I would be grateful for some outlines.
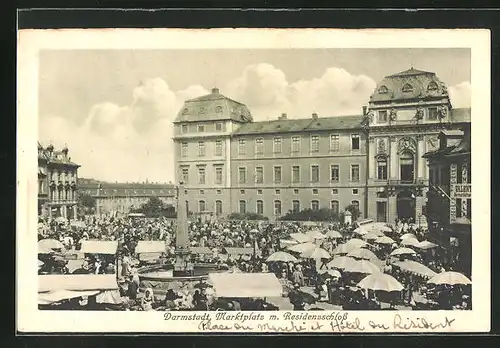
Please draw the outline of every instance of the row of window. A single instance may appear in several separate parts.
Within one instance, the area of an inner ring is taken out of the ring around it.
[[[223,123],[221,122],[216,122],[215,125],[215,131],[217,132],[221,132],[223,129]],[[206,130],[205,125],[203,124],[198,124],[196,129],[198,133],[204,133]],[[188,133],[189,129],[187,124],[182,124],[181,127],[181,133],[184,133],[182,134]]]
[[[355,188],[351,190],[353,195],[358,195],[359,193],[359,188]],[[314,195],[318,195],[319,194],[319,190],[317,188],[313,188],[312,190],[312,194]],[[275,189],[275,193],[276,195],[280,195],[281,193],[281,189]],[[337,195],[338,193],[338,189],[332,189],[332,194]],[[198,193],[202,195],[206,193],[204,189],[200,189]],[[263,194],[263,190],[258,188],[257,193],[257,194],[261,195]],[[293,191],[295,195],[299,195],[299,189],[294,189]],[[241,194],[245,194],[246,190],[241,188],[240,193]],[[222,194],[222,190],[219,189],[215,191],[218,194]],[[187,190],[185,190],[185,194],[189,194]]]
[[[402,87],[402,92],[407,93],[413,92],[414,88],[411,84],[407,83],[405,83]],[[432,81],[428,84],[427,89],[429,91],[434,91],[438,90],[438,86],[436,82]],[[379,87],[378,92],[381,94],[385,94],[389,92],[389,89],[384,85],[383,85]]]
[[[76,198],[76,192],[72,190],[51,190],[50,193],[50,199],[54,201],[63,200],[75,200]]]
[[[299,154],[301,151],[301,136],[291,136],[291,154]],[[320,152],[320,139],[319,135],[311,135],[310,139],[311,143],[311,153]],[[339,152],[339,134],[332,134],[330,137],[330,152]],[[264,138],[257,138],[254,140],[255,154],[260,155],[264,154]],[[282,144],[283,137],[273,137],[273,153],[282,153],[283,149]],[[360,150],[360,138],[359,134],[351,134],[351,150]],[[246,155],[247,151],[247,139],[238,139],[238,155]],[[198,157],[206,157],[206,141],[198,141]],[[223,154],[222,140],[215,140],[214,155],[216,156],[222,156]],[[189,152],[188,153],[189,142],[181,142],[181,157],[187,157]]]
[[[67,181],[65,180],[71,181],[75,181],[76,177],[76,172],[72,171],[51,171],[49,174],[49,181]]]
[[[282,202],[279,200],[274,200],[273,204],[274,210],[274,215],[278,216],[282,215]],[[238,211],[243,214],[249,212],[246,200],[239,200]],[[215,211],[216,215],[220,215],[224,213],[223,210],[223,204],[221,200],[215,200]],[[264,214],[264,200],[257,200],[255,212],[262,215]],[[330,201],[329,209],[333,210],[337,215],[339,212],[339,201],[335,200]],[[301,211],[301,202],[298,200],[292,200],[292,205],[291,209],[293,212],[297,212]],[[309,208],[315,211],[320,210],[320,202],[317,200],[312,200],[310,203]],[[207,209],[206,202],[203,200],[198,200],[198,212],[205,212]],[[359,209],[359,201],[354,200],[350,203]]]
[[[253,182],[257,184],[264,184],[264,167],[258,165],[255,169],[252,180],[249,180],[246,167],[238,167],[238,184],[246,184],[249,182]],[[360,180],[360,164],[350,164],[350,181],[357,182]],[[330,165],[330,181],[335,182],[339,182],[340,178],[340,167],[337,163]],[[320,182],[320,165],[311,165],[309,181],[312,182]],[[282,166],[273,166],[273,183],[283,183],[282,170]],[[300,165],[294,165],[291,169],[292,176],[291,179],[292,183],[301,183]],[[223,166],[214,166],[215,177],[214,184],[223,184]],[[198,184],[206,184],[206,168],[201,166],[198,169]],[[184,184],[189,184],[189,167],[181,167],[181,177]]]
[[[427,119],[431,121],[437,121],[439,118],[438,108],[436,107],[431,107],[426,110],[428,110],[427,115]],[[378,123],[383,123],[388,122],[389,116],[389,111],[387,110],[382,110],[378,111]]]

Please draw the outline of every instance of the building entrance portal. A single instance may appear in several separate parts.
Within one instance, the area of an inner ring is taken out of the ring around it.
[[[414,194],[407,190],[400,192],[397,197],[397,213],[399,219],[408,219],[410,218],[415,219],[415,211],[416,213],[415,204],[416,200]]]

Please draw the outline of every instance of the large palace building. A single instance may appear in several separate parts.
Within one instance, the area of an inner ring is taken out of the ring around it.
[[[412,69],[386,77],[378,84],[367,105],[360,108],[359,115],[327,117],[313,113],[308,118],[288,119],[286,113],[271,121],[254,122],[250,111],[246,106],[223,95],[215,88],[208,95],[186,101],[174,122],[174,133],[176,180],[184,182],[184,193],[191,212],[224,215],[234,212],[255,212],[275,220],[289,211],[329,208],[339,212],[351,204],[358,206],[363,216],[378,221],[394,222],[395,218],[412,218],[415,222],[426,224],[425,211],[429,172],[426,159],[421,156],[438,147],[438,134],[443,130],[459,129],[470,122],[470,109],[453,109],[445,86],[434,73]]]

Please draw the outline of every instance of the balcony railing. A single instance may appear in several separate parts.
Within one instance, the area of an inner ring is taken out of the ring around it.
[[[428,180],[424,179],[415,179],[411,180],[388,180],[388,185],[391,186],[427,186],[428,184]]]

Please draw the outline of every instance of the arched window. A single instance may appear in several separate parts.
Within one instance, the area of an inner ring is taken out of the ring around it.
[[[409,84],[407,83],[403,86],[402,91],[406,93],[407,92],[411,92],[413,91],[413,87]]]
[[[292,203],[292,210],[295,214],[296,213],[300,212],[300,201],[298,200],[293,200]]]
[[[244,214],[246,213],[246,201],[244,200],[240,200],[239,203],[239,213]]]
[[[336,214],[339,214],[339,201],[335,200],[332,200],[330,204],[331,205],[330,207],[332,211]]]
[[[317,200],[312,200],[311,203],[311,209],[314,211],[318,211],[319,209],[319,201]]]
[[[222,202],[221,200],[217,200],[215,203],[215,207],[216,215],[221,215],[223,212],[222,206]]]
[[[399,159],[400,163],[400,177],[401,181],[406,182],[413,182],[414,180],[414,158],[413,154],[407,151],[406,151],[401,154]]]
[[[257,200],[256,206],[256,210],[257,214],[263,215],[264,211],[264,204],[262,200]]]
[[[279,200],[275,200],[274,203],[274,210],[275,216],[280,216],[282,211],[281,201]]]
[[[206,209],[205,201],[204,200],[200,200],[199,203],[199,212],[204,212]]]
[[[383,85],[379,87],[378,91],[380,94],[384,94],[388,93],[388,88],[384,85]]]
[[[380,180],[387,180],[387,161],[386,157],[382,156],[379,156],[377,159],[377,179]]]
[[[433,82],[430,82],[427,89],[430,91],[434,91],[438,89],[438,86],[436,82],[432,81]]]
[[[359,208],[360,206],[359,201],[355,200],[354,199],[351,203],[356,209],[359,213]]]

